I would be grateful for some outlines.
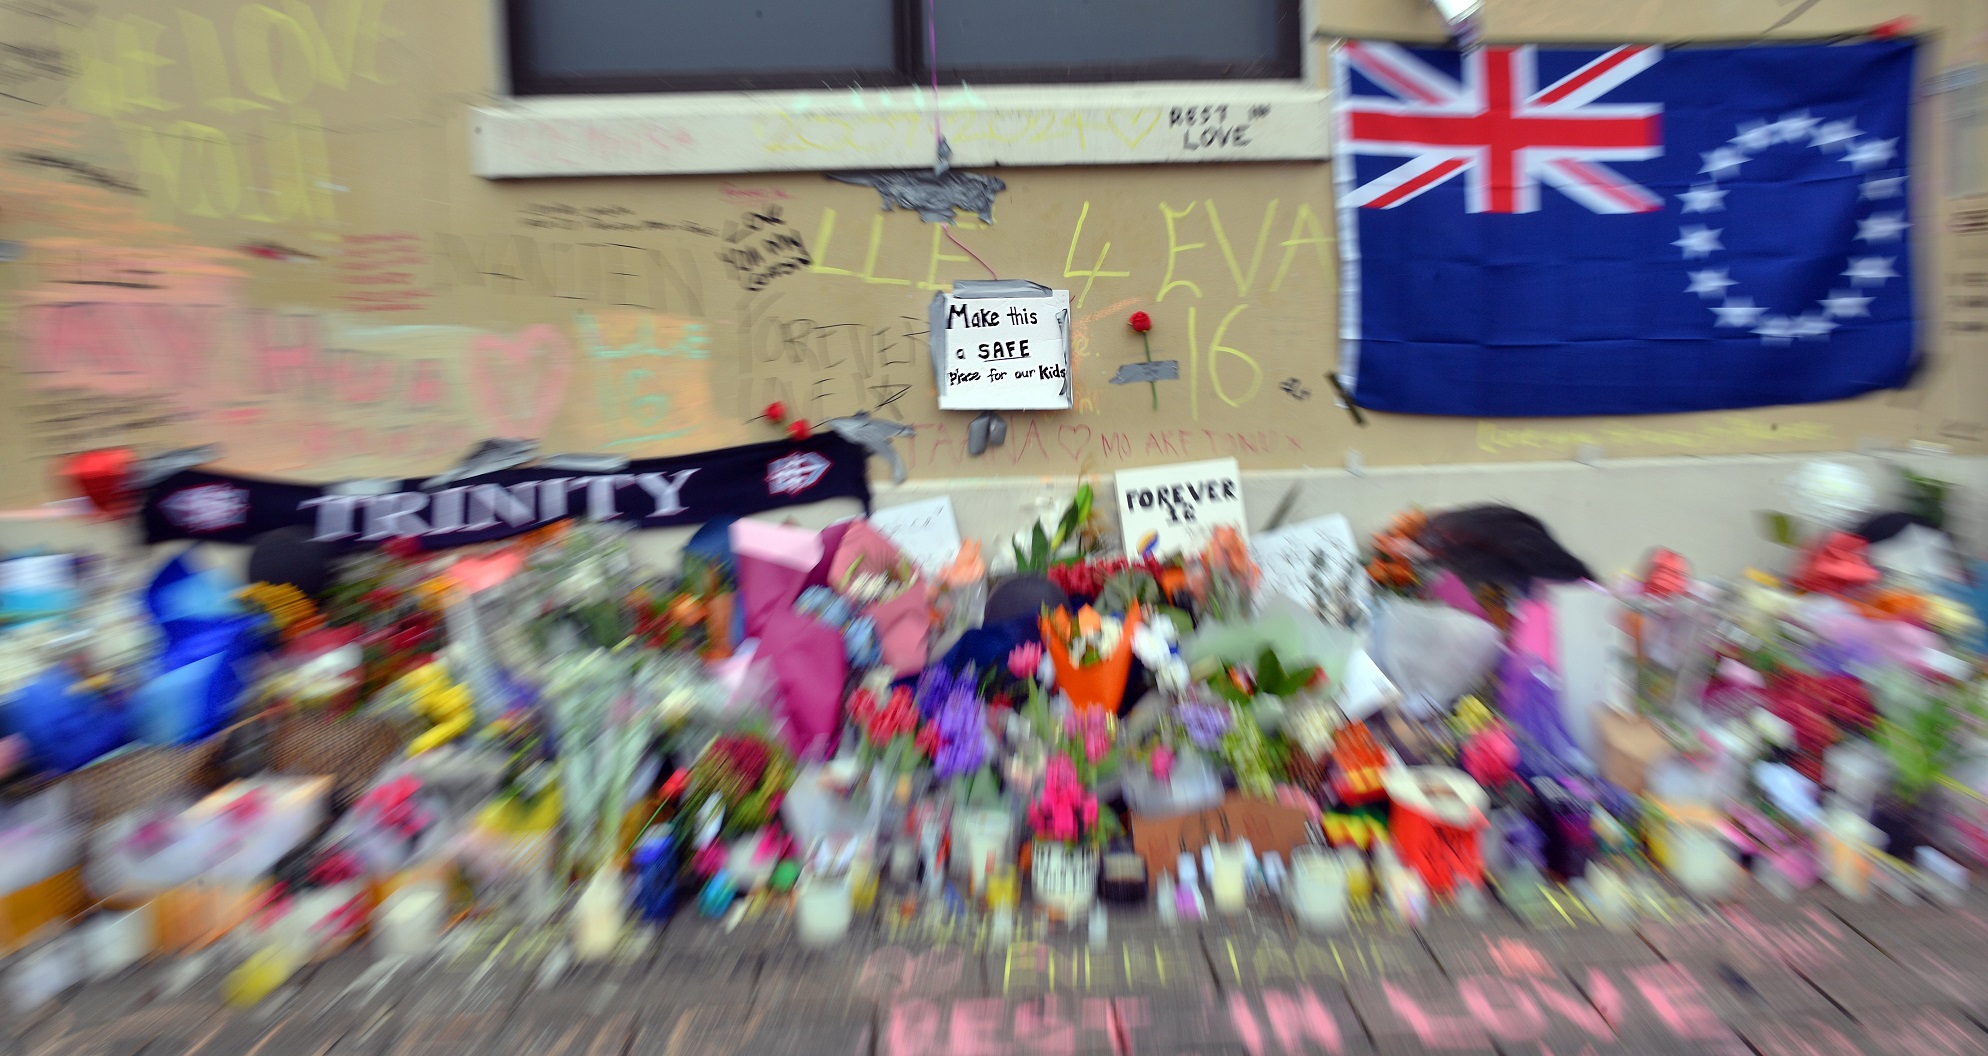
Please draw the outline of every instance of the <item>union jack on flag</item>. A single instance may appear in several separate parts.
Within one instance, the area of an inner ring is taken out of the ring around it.
[[[1362,406],[1407,413],[1502,416],[1650,413],[1824,401],[1905,383],[1915,362],[1906,160],[1915,48],[1909,40],[1851,44],[1714,48],[1493,46],[1460,52],[1364,41],[1341,44],[1334,57],[1337,186],[1343,258],[1341,378]]]
[[[1661,155],[1660,103],[1598,103],[1594,100],[1657,63],[1662,50],[1652,45],[1614,48],[1544,87],[1539,84],[1537,50],[1532,47],[1491,47],[1465,53],[1460,80],[1444,74],[1394,44],[1345,44],[1344,59],[1396,98],[1355,97],[1345,100],[1346,148],[1359,154],[1404,155],[1412,160],[1353,191],[1351,204],[1392,209],[1461,173],[1468,179],[1467,208],[1472,212],[1531,212],[1539,209],[1539,182],[1548,183],[1595,212],[1651,212],[1663,207],[1659,197],[1601,163],[1644,160]]]

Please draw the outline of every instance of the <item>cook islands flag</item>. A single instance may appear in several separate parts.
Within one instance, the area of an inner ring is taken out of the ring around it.
[[[1908,141],[1915,47],[1907,41],[1682,49],[1487,47],[1464,53],[1369,42],[1343,43],[1334,55],[1337,189],[1344,270],[1341,379],[1362,406],[1397,412],[1485,417],[1654,413],[1826,401],[1906,383],[1915,359]]]

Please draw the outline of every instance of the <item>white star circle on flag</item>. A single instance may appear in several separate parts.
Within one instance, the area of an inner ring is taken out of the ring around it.
[[[1837,289],[1816,302],[1820,309],[1793,316],[1773,313],[1748,297],[1729,295],[1728,289],[1737,285],[1726,268],[1691,269],[1685,293],[1720,302],[1709,305],[1717,328],[1736,328],[1758,335],[1763,345],[1783,348],[1799,338],[1826,341],[1841,319],[1870,316],[1868,307],[1887,280],[1897,277],[1896,256],[1856,255],[1848,258],[1842,275],[1854,289]],[[1775,143],[1789,143],[1837,154],[1859,174],[1886,166],[1897,155],[1896,140],[1871,137],[1857,129],[1854,118],[1824,122],[1803,110],[1772,121],[1743,122],[1729,141],[1701,154],[1700,181],[1679,195],[1683,215],[1724,212],[1727,190],[1718,183]],[[1680,225],[1678,239],[1671,243],[1686,261],[1704,260],[1723,250],[1722,229],[1695,223]],[[1899,241],[1908,224],[1902,210],[1888,210],[1859,217],[1856,239],[1868,246]],[[1862,179],[1859,202],[1883,201],[1901,196],[1905,176],[1873,174]]]

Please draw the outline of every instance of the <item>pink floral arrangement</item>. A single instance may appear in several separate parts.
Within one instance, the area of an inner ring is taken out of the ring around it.
[[[1068,844],[1083,843],[1101,847],[1118,828],[1116,819],[1109,810],[1101,808],[1096,795],[1082,784],[1078,777],[1076,766],[1069,757],[1060,754],[1050,758],[1041,792],[1028,809],[1028,821],[1036,839],[1041,841]]]

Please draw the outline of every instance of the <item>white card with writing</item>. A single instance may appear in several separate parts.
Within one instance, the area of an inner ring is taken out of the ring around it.
[[[943,318],[943,340],[934,344],[943,352],[936,365],[939,407],[951,410],[1016,410],[1067,409],[1073,404],[1069,370],[1069,291],[1052,289],[1046,296],[964,297],[946,293],[941,307]]]
[[[1287,526],[1251,539],[1251,553],[1261,572],[1262,592],[1282,594],[1301,605],[1335,626],[1356,627],[1366,620],[1371,588],[1350,522],[1342,515],[1335,514]]]
[[[1159,556],[1202,550],[1218,527],[1230,526],[1246,538],[1247,529],[1239,467],[1236,459],[1222,459],[1118,471],[1116,475],[1117,505],[1124,547],[1129,554]]]
[[[956,560],[962,541],[952,501],[948,495],[897,506],[878,508],[868,517],[871,525],[897,546],[928,575],[936,574]]]

